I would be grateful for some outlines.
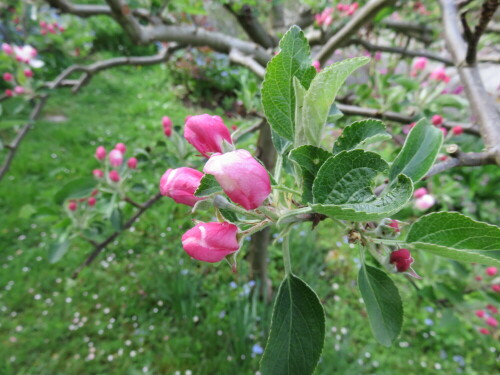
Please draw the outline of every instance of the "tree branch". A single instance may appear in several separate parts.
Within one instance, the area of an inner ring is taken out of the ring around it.
[[[229,54],[230,61],[234,63],[245,67],[249,69],[260,78],[263,79],[265,74],[265,68],[250,57],[243,54],[237,49],[232,49]]]
[[[478,120],[480,132],[486,146],[488,152],[492,152],[498,165],[500,165],[500,116],[496,109],[494,101],[485,89],[477,65],[467,66],[465,62],[467,51],[467,47],[462,37],[458,24],[458,15],[456,6],[453,0],[440,0],[442,12],[446,42],[465,89],[465,92],[469,100],[473,113]]]
[[[444,161],[434,165],[429,171],[425,177],[425,179],[442,172],[455,167],[468,166],[479,166],[491,164],[496,164],[494,154],[490,152],[470,153],[465,153],[457,149],[455,152],[451,153],[449,158]]]
[[[394,0],[370,0],[367,4],[357,11],[351,19],[336,33],[333,36],[321,49],[314,59],[319,60],[322,65],[323,65],[335,50],[345,45],[358,30],[373,19],[380,10],[385,7],[394,3]]]
[[[339,110],[345,115],[369,117],[397,122],[404,124],[409,124],[417,119],[415,116],[411,116],[389,111],[384,112],[371,108],[367,108],[344,104],[337,103],[336,105]],[[450,129],[459,125],[465,133],[476,135],[478,136],[479,132],[473,124],[461,123],[445,120],[442,125],[443,126]]]
[[[85,261],[76,269],[72,275],[73,279],[77,278],[80,272],[87,266],[91,264],[102,251],[124,231],[130,228],[139,217],[146,211],[156,202],[163,196],[159,193],[157,193],[141,206],[131,218],[125,223],[120,231],[116,231],[112,234],[104,241],[95,245],[95,249],[91,252]]]

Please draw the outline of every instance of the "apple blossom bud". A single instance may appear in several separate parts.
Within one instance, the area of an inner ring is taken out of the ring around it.
[[[490,331],[488,329],[484,328],[480,328],[479,331],[481,334],[486,335],[490,334]]]
[[[183,249],[193,258],[202,261],[212,263],[218,262],[222,260],[227,256],[235,252],[239,249],[239,244],[237,238],[238,227],[233,224],[226,222],[211,222],[207,223],[199,223],[194,227],[186,232],[182,237],[182,241]]]
[[[40,21],[39,23],[40,27],[45,28],[47,27],[47,23],[44,21]]]
[[[99,179],[103,177],[104,175],[103,171],[99,169],[94,169],[93,172],[94,177],[99,178]]]
[[[423,211],[428,209],[434,205],[435,203],[435,199],[432,195],[428,194],[425,194],[420,198],[416,200],[415,205],[416,208]]]
[[[313,61],[312,65],[316,70],[318,72],[322,71],[321,70],[321,64],[318,60],[314,60],[316,61]]]
[[[30,69],[25,69],[24,72],[25,77],[29,78],[33,77],[34,74],[32,70]]]
[[[2,43],[2,49],[6,54],[11,55],[13,53],[13,49],[10,45],[6,43]]]
[[[186,121],[184,132],[184,136],[188,142],[196,148],[203,156],[208,157],[208,153],[223,152],[222,146],[224,140],[231,144],[232,144],[231,136],[229,130],[224,124],[223,120],[218,116],[211,116],[207,114],[192,116]]]
[[[77,207],[77,203],[74,201],[70,201],[68,205],[68,209],[71,211],[76,211]]]
[[[428,190],[424,187],[422,187],[417,189],[416,189],[413,194],[414,198],[420,198],[425,195],[428,194]]]
[[[120,166],[123,160],[123,155],[121,151],[117,149],[113,149],[109,154],[109,159],[111,166],[116,167]]]
[[[129,158],[127,162],[127,166],[131,169],[135,169],[137,168],[137,164],[138,162],[136,158],[134,157],[130,157],[132,158]]]
[[[123,154],[127,153],[126,152],[126,147],[124,143],[119,143],[115,145],[115,150],[117,150],[121,152]]]
[[[163,118],[162,116],[162,125],[164,130],[164,134],[168,137],[170,137],[172,133],[172,128],[173,124],[171,120],[168,116],[164,116]]]
[[[25,91],[23,87],[21,86],[16,86],[14,89],[14,93],[18,95],[20,95],[24,93]]]
[[[478,281],[482,281],[482,277],[478,275],[479,276],[475,276],[475,280]]]
[[[447,129],[443,127],[441,127],[440,126],[439,131],[440,129],[443,134],[443,136],[446,136],[448,133]]]
[[[495,292],[497,293],[500,292],[500,284],[495,284],[491,286],[491,289]]]
[[[177,203],[193,206],[198,201],[205,198],[195,197],[194,194],[198,188],[203,177],[203,173],[197,170],[185,167],[175,169],[168,169],[161,178],[160,183],[160,191],[162,195],[170,197]]]
[[[92,196],[88,198],[88,205],[91,207],[95,206],[96,202],[96,198]]]
[[[95,157],[99,160],[104,160],[106,156],[106,151],[104,147],[102,146],[98,146],[95,153]]]
[[[247,150],[236,150],[223,154],[215,154],[208,160],[203,170],[205,173],[213,175],[226,193],[232,201],[239,204],[249,211],[260,206],[269,195],[271,191],[270,179],[267,171]]]
[[[424,57],[417,57],[419,58],[415,59],[413,66],[414,71],[423,70],[426,68],[428,61],[428,59]]]
[[[463,128],[460,126],[456,126],[452,128],[452,133],[455,135],[461,135],[463,132]]]
[[[483,318],[485,315],[485,311],[483,310],[476,310],[475,313],[476,316],[480,318]]]
[[[497,308],[494,306],[490,304],[489,304],[485,307],[491,312],[489,313],[496,314],[499,312]]]
[[[450,77],[446,74],[446,71],[444,67],[441,67],[436,69],[430,74],[430,78],[435,80],[438,81],[442,81],[446,83],[447,83],[450,81]]]
[[[496,267],[487,267],[485,273],[489,276],[495,276],[498,270]]]
[[[118,182],[120,181],[120,177],[119,173],[115,170],[111,170],[108,175],[110,180],[114,182]]]
[[[443,117],[440,115],[436,115],[432,116],[432,124],[438,126],[442,124],[443,122]]]
[[[448,156],[446,155],[441,155],[437,158],[441,161],[444,161],[448,159]]]
[[[498,327],[498,321],[493,317],[488,317],[487,319],[486,317],[485,323],[490,326],[493,327]]]
[[[399,222],[396,220],[391,220],[388,225],[389,227],[393,228],[395,232],[400,232]]]
[[[6,90],[5,91],[5,95],[9,97],[12,97],[14,95],[12,90],[8,89]]]
[[[408,270],[414,261],[409,250],[407,249],[400,249],[391,253],[390,258],[390,263],[395,265],[396,268],[398,272],[404,272]]]
[[[10,73],[7,72],[3,74],[3,79],[8,82],[12,81],[13,79],[13,75]]]

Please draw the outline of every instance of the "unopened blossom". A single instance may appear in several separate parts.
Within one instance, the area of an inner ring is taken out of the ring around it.
[[[126,152],[126,145],[123,143],[117,143],[115,146],[115,150],[117,150],[121,152],[123,154],[127,153]]]
[[[491,332],[487,329],[485,328],[481,328],[480,327],[479,332],[484,335],[489,335],[490,333]]]
[[[95,206],[96,202],[96,198],[94,197],[89,197],[88,200],[88,205],[92,207]]]
[[[68,209],[71,211],[76,211],[77,207],[77,203],[74,201],[70,201],[68,205]]]
[[[94,177],[98,178],[102,178],[104,176],[104,172],[102,170],[98,169],[94,169],[93,172]]]
[[[106,151],[104,147],[103,146],[99,146],[96,148],[95,157],[99,160],[104,160],[106,156]]]
[[[480,318],[484,318],[485,316],[485,311],[483,310],[476,310],[475,313],[476,316]]]
[[[435,203],[435,199],[432,195],[428,194],[426,194],[419,198],[415,201],[415,207],[420,210],[424,211],[428,209],[434,205]]]
[[[223,142],[225,141],[232,145],[231,136],[229,130],[225,125],[222,119],[218,116],[211,116],[207,114],[190,116],[185,125],[184,136],[188,142],[196,148],[203,156],[208,157],[210,153],[219,153],[223,152]]]
[[[268,173],[264,167],[246,150],[236,150],[223,154],[215,154],[208,160],[203,170],[205,173],[213,175],[221,186],[224,191],[232,201],[239,204],[248,210],[252,210],[260,206],[270,194],[271,190],[271,185]]]
[[[164,134],[168,137],[170,137],[172,133],[172,128],[173,124],[171,120],[168,116],[164,116],[162,119],[162,125],[164,130]]]
[[[115,170],[111,170],[108,175],[109,179],[114,182],[118,182],[120,181],[120,177],[119,173]]]
[[[136,158],[134,157],[132,157],[128,159],[127,164],[128,168],[132,169],[136,169],[137,167],[138,162]]]
[[[396,268],[398,272],[404,272],[408,270],[411,266],[411,265],[414,261],[409,250],[407,249],[398,249],[400,250],[393,251],[390,256],[390,263],[395,265]]]
[[[24,87],[20,86],[16,86],[14,89],[14,93],[18,95],[20,95],[24,93],[25,91]]]
[[[396,220],[391,220],[388,225],[389,227],[393,228],[395,232],[400,232],[399,222]]]
[[[446,71],[444,67],[441,67],[436,69],[430,74],[430,78],[437,81],[442,81],[446,83],[447,83],[450,81],[450,77],[446,74]]]
[[[25,69],[23,73],[24,73],[25,77],[30,78],[34,76],[34,74],[32,70],[30,69]]]
[[[494,306],[490,304],[489,303],[486,307],[490,312],[492,314],[497,314],[499,312],[497,308]]]
[[[498,270],[496,267],[487,267],[485,271],[488,276],[495,276],[497,274]]]
[[[123,160],[123,153],[120,151],[116,149],[113,149],[109,154],[109,159],[111,166],[116,167],[120,166]]]
[[[428,59],[424,57],[420,57],[416,58],[413,64],[413,69],[416,71],[421,71],[425,69],[428,63]]]
[[[422,187],[417,189],[416,189],[413,194],[414,198],[420,198],[425,195],[428,194],[428,190],[424,187]]]
[[[485,323],[490,326],[495,328],[498,327],[498,320],[493,317],[488,317],[485,319]]]
[[[316,61],[313,61],[312,65],[316,70],[318,72],[322,71],[321,70],[321,64],[318,60],[314,60]]]
[[[194,227],[186,232],[182,237],[182,245],[184,250],[193,258],[202,261],[213,263],[223,260],[227,256],[239,250],[239,244],[237,238],[238,227],[233,224],[226,222],[211,222],[207,223],[199,223]]]
[[[9,82],[13,80],[13,75],[10,73],[7,72],[3,74],[3,78],[4,80]]]
[[[500,292],[500,284],[495,284],[491,286],[492,291],[496,292],[496,293]]]
[[[13,54],[13,50],[12,46],[6,43],[2,43],[2,49],[5,53],[9,55]]]
[[[439,126],[439,125],[443,124],[443,117],[440,115],[433,115],[431,120],[433,125]]]
[[[447,129],[444,127],[439,127],[439,129],[443,134],[443,136],[446,136],[448,133]]]
[[[463,128],[460,126],[456,126],[452,128],[452,133],[455,135],[461,135],[463,132]]]
[[[174,169],[168,169],[161,178],[160,183],[160,191],[162,195],[170,197],[177,203],[193,206],[198,201],[204,199],[199,197],[194,196],[195,191],[197,190],[203,177],[203,173],[194,169],[185,167]]]
[[[14,94],[12,90],[10,89],[6,89],[5,91],[5,95],[9,97],[12,97]]]

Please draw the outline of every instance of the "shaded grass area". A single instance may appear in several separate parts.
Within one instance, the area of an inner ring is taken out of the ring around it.
[[[96,146],[102,144],[110,148],[119,141],[127,144],[131,154],[140,155],[140,166],[133,180],[143,184],[147,190],[134,192],[133,199],[143,201],[156,191],[159,178],[167,167],[176,167],[168,157],[169,147],[161,131],[161,117],[168,114],[177,126],[182,125],[186,116],[204,110],[184,107],[176,98],[167,71],[160,66],[146,69],[126,68],[101,73],[75,97],[67,91],[58,91],[50,100],[43,118],[29,134],[0,189],[0,344],[0,374],[255,374],[269,327],[271,308],[252,293],[245,246],[239,260],[239,271],[234,276],[226,264],[208,265],[189,259],[180,247],[180,235],[192,225],[188,208],[163,199],[145,214],[130,231],[125,232],[75,281],[68,278],[91,249],[87,243],[76,241],[62,260],[54,265],[47,262],[47,254],[55,224],[40,212],[46,210],[64,217],[64,210],[53,203],[54,195],[63,184],[77,177],[89,175],[98,164],[93,155]],[[294,229],[291,243],[294,270],[316,290],[325,307],[327,318],[327,339],[317,374],[456,374],[482,374],[495,369],[498,345],[494,338],[478,336],[472,310],[482,302],[480,294],[460,295],[461,288],[474,277],[469,268],[417,254],[418,271],[426,276],[418,292],[400,275],[393,277],[401,287],[405,303],[406,322],[401,337],[393,348],[384,348],[374,342],[356,284],[358,251],[343,241],[341,232],[326,220],[315,233],[305,224]],[[270,274],[276,291],[283,274],[278,240],[270,249]],[[435,302],[444,297],[461,306],[459,310],[444,308]],[[463,308],[464,299],[470,300],[470,307]],[[61,122],[49,121],[55,116],[65,120]]]

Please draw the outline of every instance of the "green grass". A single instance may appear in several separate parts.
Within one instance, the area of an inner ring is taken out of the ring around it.
[[[256,374],[260,357],[251,349],[257,344],[264,348],[272,309],[250,291],[245,247],[240,254],[237,274],[233,274],[225,263],[210,265],[191,260],[182,250],[179,236],[192,225],[189,209],[165,198],[148,211],[134,226],[134,231],[125,231],[75,282],[69,277],[92,249],[86,242],[75,241],[63,259],[54,265],[47,262],[47,255],[56,223],[41,211],[54,211],[56,216],[64,218],[64,208],[53,204],[53,197],[64,183],[89,174],[98,164],[93,155],[96,146],[103,143],[108,149],[118,142],[126,142],[131,154],[142,154],[141,162],[133,181],[143,183],[149,192],[134,192],[134,200],[143,201],[156,190],[159,178],[167,167],[177,167],[162,133],[160,118],[168,114],[177,126],[183,125],[185,115],[204,112],[199,108],[185,108],[174,94],[175,89],[162,66],[147,69],[125,68],[102,73],[76,96],[62,90],[51,97],[43,118],[29,134],[4,181],[0,182],[0,344],[0,375],[115,374],[210,374]],[[314,233],[304,224],[293,231],[292,254],[294,271],[315,289],[325,306],[327,317],[327,334],[324,351],[316,374],[456,374],[481,374],[493,372],[497,365],[497,341],[489,336],[480,336],[476,331],[479,324],[472,311],[488,303],[480,293],[461,294],[464,289],[474,285],[473,272],[482,272],[482,267],[472,268],[416,254],[418,270],[424,277],[417,293],[402,275],[393,276],[404,297],[406,319],[401,337],[391,349],[378,346],[371,335],[365,311],[356,286],[357,251],[342,241],[342,234],[328,221],[324,221]],[[270,247],[269,264],[274,290],[278,287],[283,274],[280,249],[278,243]],[[453,302],[454,308],[443,307],[435,302],[443,297]],[[47,116],[66,115],[65,122],[49,122]]]

